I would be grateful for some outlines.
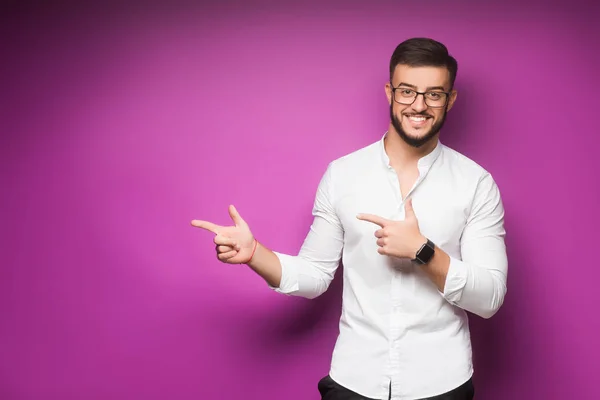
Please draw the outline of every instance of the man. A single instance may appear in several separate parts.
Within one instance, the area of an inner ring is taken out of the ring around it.
[[[191,224],[214,232],[218,259],[226,263],[245,263],[263,278],[276,292],[314,299],[327,290],[341,259],[343,263],[343,303],[338,335],[329,373],[317,384],[323,400],[394,399],[472,399],[474,395],[471,343],[466,311],[489,319],[502,305],[506,290],[507,259],[504,238],[504,211],[498,188],[490,174],[473,161],[439,142],[439,133],[457,97],[454,87],[458,64],[444,45],[431,39],[413,38],[398,45],[390,60],[390,80],[385,86],[391,117],[389,129],[380,140],[330,163],[318,187],[313,209],[314,221],[298,255],[293,256],[271,251],[255,239],[249,227],[232,205],[228,210],[235,225],[226,227],[195,219]]]

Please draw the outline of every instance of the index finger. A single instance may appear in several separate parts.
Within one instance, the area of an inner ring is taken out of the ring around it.
[[[192,220],[191,223],[192,226],[204,229],[216,234],[217,234],[221,227],[221,226],[215,224],[207,221],[199,220]]]
[[[371,222],[378,225],[383,228],[389,221],[386,219],[382,217],[376,215],[370,214],[357,214],[357,219],[366,221]]]

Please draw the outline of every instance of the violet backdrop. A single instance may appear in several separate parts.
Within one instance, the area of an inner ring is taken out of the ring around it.
[[[234,203],[260,240],[270,248],[295,254],[312,222],[310,213],[318,181],[330,161],[379,139],[386,129],[389,115],[384,92],[390,54],[398,43],[412,36],[428,36],[444,42],[459,62],[457,102],[440,137],[443,142],[477,161],[494,175],[505,201],[509,262],[508,291],[504,307],[490,321],[471,316],[478,399],[599,399],[599,314],[595,295],[600,277],[595,246],[598,240],[600,180],[597,98],[598,7],[591,2],[441,1],[393,1],[364,3],[334,0],[327,2],[228,1],[217,3],[135,2],[125,6],[112,2],[84,6],[70,2],[4,9],[2,16],[1,136],[0,398],[5,400],[96,399],[319,399],[315,383],[327,373],[340,313],[340,279],[336,279],[328,292],[314,301],[277,295],[246,267],[220,264],[215,257],[211,234],[189,226],[193,218],[228,224],[227,206]]]

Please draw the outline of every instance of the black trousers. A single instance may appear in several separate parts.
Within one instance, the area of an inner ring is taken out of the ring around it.
[[[323,400],[375,400],[360,395],[344,387],[336,382],[328,375],[327,375],[318,382],[318,389]],[[474,397],[474,386],[471,378],[469,380],[460,386],[446,393],[426,398],[419,400],[472,400]]]

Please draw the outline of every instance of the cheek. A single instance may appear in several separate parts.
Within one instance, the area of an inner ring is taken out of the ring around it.
[[[405,118],[403,114],[408,108],[409,107],[403,106],[397,106],[397,103],[396,106],[393,111],[397,119],[401,120],[404,118]]]
[[[433,121],[434,123],[440,121],[443,117],[443,113],[444,113],[442,109],[438,109],[436,110],[430,110],[430,115],[433,116]]]

